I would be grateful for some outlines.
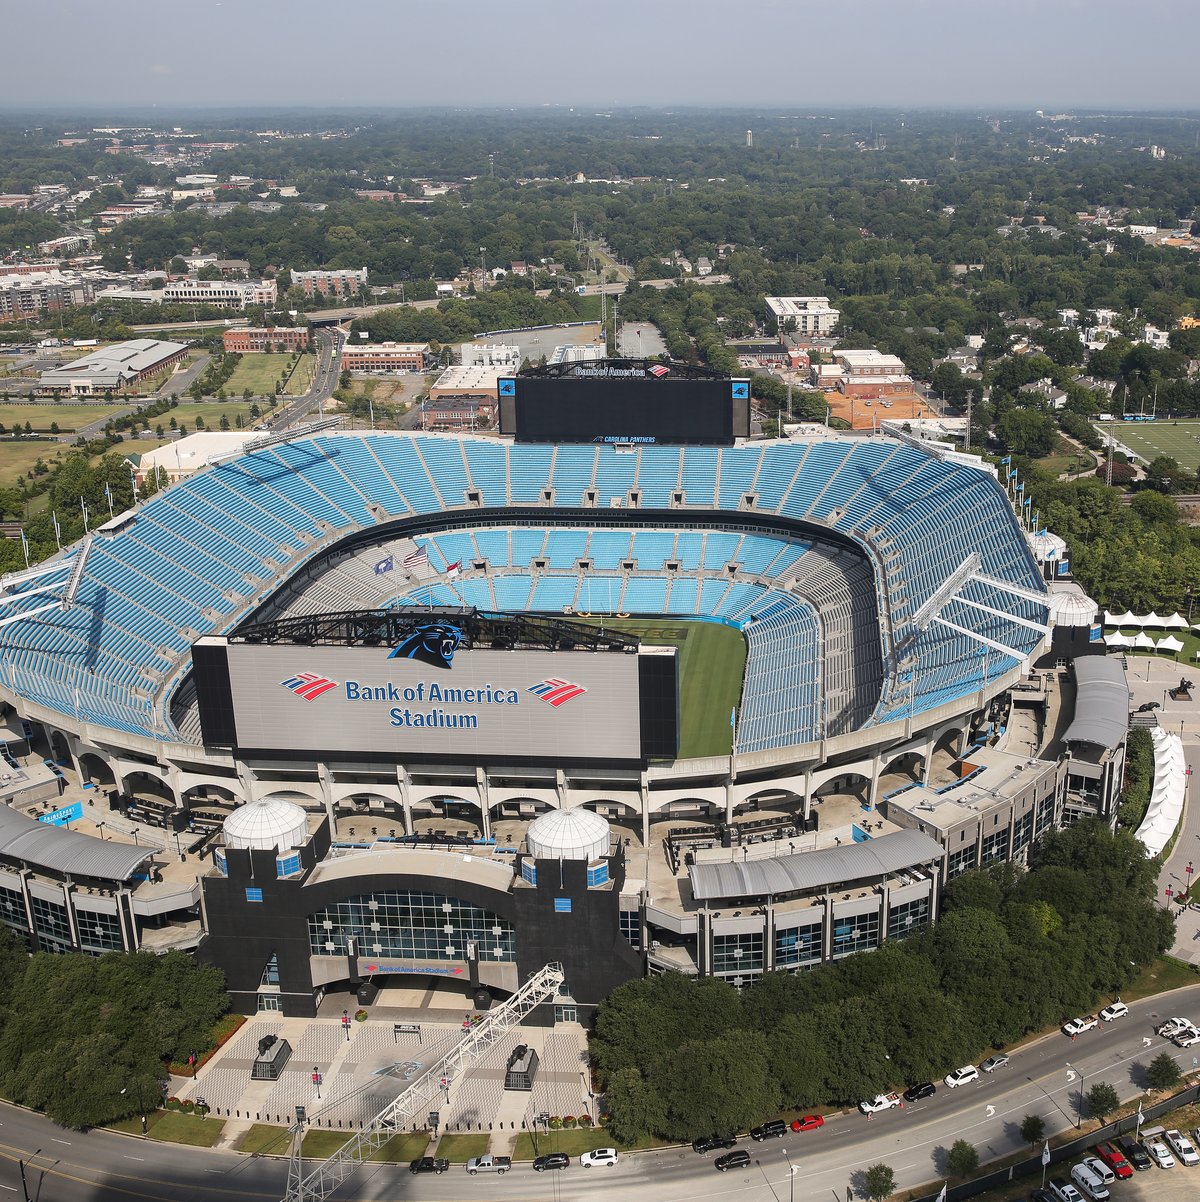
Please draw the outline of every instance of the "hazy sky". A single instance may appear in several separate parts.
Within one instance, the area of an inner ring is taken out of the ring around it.
[[[1197,0],[596,0],[93,0],[0,0],[6,46],[0,106],[359,105],[710,105],[1010,107],[1200,107],[1193,66]]]

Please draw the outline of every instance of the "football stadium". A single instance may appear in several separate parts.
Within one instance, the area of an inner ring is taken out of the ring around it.
[[[555,1018],[583,1015],[630,976],[674,970],[748,983],[767,970],[797,970],[907,936],[935,919],[944,881],[977,865],[1021,857],[1039,833],[1069,818],[1068,766],[1041,751],[1086,697],[1037,670],[1051,649],[1056,595],[1009,491],[981,460],[908,437],[836,435],[748,441],[749,382],[613,359],[530,384],[536,404],[523,414],[524,375],[499,381],[502,437],[302,429],[256,439],[122,513],[54,560],[4,581],[0,674],[10,750],[0,828],[0,917],[41,949],[189,948],[224,970],[237,1007],[313,1015],[327,994],[369,1000],[417,980],[486,1007],[551,961],[564,966]],[[1087,777],[1120,776],[1114,746],[1066,731]],[[79,779],[88,799],[62,813],[63,780]]]

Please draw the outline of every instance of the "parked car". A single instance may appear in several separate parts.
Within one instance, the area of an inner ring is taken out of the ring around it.
[[[1089,1198],[1096,1202],[1107,1202],[1111,1195],[1107,1187],[1101,1179],[1088,1168],[1086,1164],[1081,1163],[1074,1166],[1071,1170],[1071,1180],[1085,1197]]]
[[[1113,1141],[1120,1150],[1133,1170],[1137,1172],[1146,1171],[1153,1167],[1153,1162],[1144,1145],[1140,1142],[1128,1137],[1124,1137]]]
[[[797,1132],[814,1130],[823,1126],[825,1121],[822,1115],[806,1115],[799,1119],[792,1120],[790,1127],[793,1132]]]
[[[1165,1140],[1175,1155],[1183,1165],[1190,1167],[1200,1164],[1200,1156],[1189,1139],[1176,1129],[1168,1129],[1165,1133]]]
[[[1111,1185],[1116,1179],[1116,1172],[1100,1158],[1095,1156],[1084,1157],[1080,1163],[1085,1166],[1099,1178],[1104,1185]]]
[[[693,1150],[701,1155],[717,1149],[726,1149],[734,1147],[737,1142],[736,1136],[712,1136],[694,1140],[692,1144]]]
[[[489,1154],[471,1158],[466,1162],[466,1171],[473,1176],[480,1172],[491,1173],[502,1175],[511,1168],[511,1158],[506,1156],[496,1156]]]
[[[1112,1141],[1098,1144],[1095,1149],[1095,1154],[1112,1172],[1119,1179],[1127,1179],[1132,1177],[1134,1171],[1125,1155]]]
[[[914,1102],[934,1095],[936,1091],[935,1086],[932,1082],[926,1082],[911,1086],[905,1090],[903,1096],[906,1102]]]
[[[1088,1015],[1069,1020],[1062,1028],[1066,1035],[1073,1037],[1097,1027],[1099,1020],[1096,1015]]]
[[[1129,1012],[1129,1006],[1118,999],[1100,1011],[1099,1017],[1104,1022],[1109,1022],[1127,1016]]]
[[[899,1094],[895,1093],[877,1095],[874,1099],[861,1101],[858,1106],[861,1113],[869,1115],[895,1107],[902,1106],[903,1100]]]
[[[551,1170],[566,1169],[570,1164],[570,1156],[564,1153],[557,1152],[537,1157],[533,1162],[534,1171],[540,1172]]]
[[[1188,1048],[1200,1043],[1200,1029],[1190,1026],[1174,1036],[1173,1041],[1179,1048]]]
[[[1083,1202],[1082,1196],[1077,1188],[1069,1182],[1061,1178],[1052,1178],[1049,1182],[1049,1187],[1057,1202]]]
[[[744,1167],[750,1164],[751,1160],[749,1152],[744,1149],[738,1149],[716,1159],[714,1163],[717,1170],[723,1172]]]
[[[1176,1162],[1166,1144],[1157,1138],[1146,1140],[1145,1148],[1150,1157],[1159,1168],[1168,1169],[1175,1167]]]
[[[968,1065],[951,1072],[943,1079],[948,1088],[955,1088],[963,1084],[978,1080],[980,1074],[978,1068],[973,1065]]]
[[[990,1073],[1000,1068],[1006,1067],[1009,1063],[1009,1056],[1006,1054],[998,1054],[988,1058],[979,1066],[984,1073]]]
[[[449,1167],[449,1160],[444,1158],[438,1158],[427,1156],[413,1160],[409,1166],[410,1174],[420,1174],[433,1173],[440,1174],[446,1172]]]
[[[753,1140],[760,1142],[768,1138],[782,1137],[787,1130],[787,1125],[783,1120],[773,1119],[765,1122],[759,1126],[750,1129],[750,1135]]]
[[[584,1167],[612,1167],[618,1162],[618,1152],[613,1148],[601,1148],[586,1152],[580,1155],[579,1160],[580,1165]]]

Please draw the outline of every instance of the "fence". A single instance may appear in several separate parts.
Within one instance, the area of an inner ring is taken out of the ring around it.
[[[1028,1157],[1018,1162],[975,1179],[947,1189],[946,1202],[960,1202],[1006,1184],[1024,1175],[1037,1174],[1040,1182],[1042,1149],[1037,1149]],[[1057,1147],[1051,1147],[1048,1172],[1057,1164],[1082,1154],[1096,1144],[1133,1131],[1138,1123],[1136,1114],[1124,1117]],[[1194,1102],[1200,1097],[1200,1085],[1193,1085],[1162,1101],[1142,1108],[1142,1123]],[[936,1191],[912,1202],[937,1202],[939,1195]]]

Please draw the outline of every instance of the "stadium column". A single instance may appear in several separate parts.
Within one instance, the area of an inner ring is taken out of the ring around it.
[[[409,790],[411,781],[407,769],[401,764],[397,764],[396,768],[397,776],[397,782],[404,821],[404,829],[406,834],[413,834],[413,820]]]
[[[734,796],[734,787],[732,778],[727,778],[725,785],[725,807],[724,822],[728,825],[732,823],[735,803]]]
[[[490,824],[490,805],[487,770],[479,765],[476,769],[476,784],[479,800],[479,805],[481,817],[482,838],[487,839],[491,837]]]
[[[318,772],[318,779],[321,790],[321,796],[326,812],[331,832],[336,830],[336,825],[333,798],[333,779],[327,763],[319,762],[317,766]]]
[[[805,827],[807,830],[807,824],[811,814],[812,806],[812,769],[811,765],[805,765],[804,772],[803,788],[804,792],[803,801],[803,814]]]
[[[869,784],[869,807],[873,812],[877,807],[880,781],[883,769],[883,764],[881,754],[876,752],[872,757],[871,764],[871,772]]]
[[[650,808],[648,776],[644,771],[641,775],[639,791],[640,791],[642,826],[642,848],[648,848],[650,841]]]

